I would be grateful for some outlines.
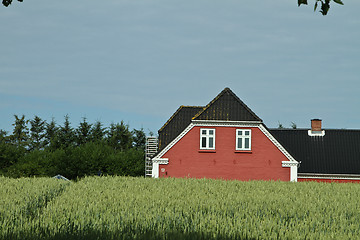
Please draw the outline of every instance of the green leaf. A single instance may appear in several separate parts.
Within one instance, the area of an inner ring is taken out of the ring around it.
[[[321,11],[319,11],[323,14],[321,15],[327,15],[328,11],[330,8],[329,1],[327,0],[325,0],[325,4],[324,2],[322,2]]]
[[[11,4],[12,0],[3,0],[2,3],[5,7],[7,7]]]
[[[308,5],[307,0],[298,0],[298,5],[299,7],[302,3],[303,4],[307,5],[307,3]]]
[[[333,0],[334,2],[340,4],[340,5],[344,5],[342,1],[340,0]]]

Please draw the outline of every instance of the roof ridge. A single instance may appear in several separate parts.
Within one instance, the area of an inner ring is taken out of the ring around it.
[[[244,102],[234,93],[233,92],[229,87],[225,87],[217,96],[198,113],[192,118],[194,120],[200,116],[203,113],[211,106],[222,96],[227,92],[231,94],[248,112],[255,118],[260,120],[262,123],[262,119],[259,118]]]
[[[189,107],[194,108],[202,108],[205,106],[197,106],[185,105],[181,105],[181,107],[187,107],[191,108]]]

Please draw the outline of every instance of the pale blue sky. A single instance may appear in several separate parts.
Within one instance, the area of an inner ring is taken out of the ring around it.
[[[310,5],[298,8],[296,0],[259,1],[223,0],[206,1],[166,0],[111,0],[103,2],[91,0],[63,1],[25,0],[22,4],[16,1],[8,8],[0,7],[0,128],[12,132],[13,114],[24,115],[31,120],[35,114],[48,121],[53,117],[59,124],[63,123],[64,115],[69,114],[72,125],[77,126],[84,116],[92,123],[99,119],[106,125],[123,120],[133,128],[143,128],[156,132],[161,127],[180,105],[205,105],[226,87],[230,87],[269,127],[277,127],[279,121],[288,128],[293,121],[301,128],[309,128],[311,118],[322,118],[324,128],[360,129],[360,14],[360,1],[344,0],[345,6],[332,4],[327,17],[313,11],[313,2],[309,1]]]

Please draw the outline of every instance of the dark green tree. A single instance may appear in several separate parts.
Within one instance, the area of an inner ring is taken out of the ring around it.
[[[16,145],[10,143],[0,142],[0,174],[5,174],[8,172],[8,168],[12,166],[17,163],[20,158],[25,155],[25,149],[21,147],[17,147]]]
[[[96,142],[98,142],[103,141],[106,134],[106,128],[104,128],[102,123],[100,121],[96,121],[93,125],[91,129],[91,141]]]
[[[75,130],[76,134],[76,141],[77,145],[81,145],[91,141],[91,132],[92,124],[89,124],[84,116],[82,123],[81,121],[77,129]]]
[[[0,129],[0,143],[9,143],[9,137],[7,136],[7,132],[4,130]]]
[[[117,150],[126,150],[132,147],[132,134],[130,130],[129,131],[129,126],[123,123],[125,122],[121,121],[121,123],[114,124],[114,123],[111,124],[108,133],[107,138],[108,144],[112,147]]]
[[[28,121],[26,119],[25,121],[25,116],[23,115],[20,117],[14,114],[15,120],[14,124],[11,124],[14,126],[13,133],[10,137],[12,141],[16,146],[21,147],[26,147],[28,144],[28,129],[27,125]]]
[[[0,174],[4,174],[7,175],[8,169],[8,168],[17,163],[20,158],[24,155],[26,151],[24,147],[19,147],[16,145],[12,143],[12,141],[11,136],[7,136],[7,132],[3,130],[0,130]]]
[[[323,14],[321,15],[327,15],[328,12],[330,8],[330,2],[331,0],[315,0],[314,10],[315,12],[320,2],[321,6],[321,10],[319,11]],[[303,5],[301,4],[307,5],[308,3],[308,1],[306,0],[298,0],[298,6]],[[344,5],[342,1],[340,0],[333,0],[336,3],[342,5]]]
[[[46,123],[45,128],[45,144],[47,148],[47,149],[54,150],[60,147],[59,137],[58,135],[59,131],[59,127],[57,127],[56,122],[53,117],[50,123]]]
[[[143,150],[145,149],[146,137],[146,135],[143,129],[142,128],[139,130],[135,129],[132,131],[133,135],[133,145],[136,149]]]
[[[30,144],[30,149],[28,150],[39,150],[44,148],[46,144],[45,139],[46,132],[45,131],[46,125],[46,121],[42,120],[40,117],[36,116],[35,115],[34,119],[29,121],[30,123],[30,141],[29,146]]]
[[[74,145],[75,138],[75,134],[74,130],[71,126],[71,124],[69,120],[69,116],[67,115],[63,118],[65,118],[64,125],[62,126],[60,126],[57,136],[57,141],[59,141],[59,144],[61,148],[66,148]]]
[[[49,124],[36,115],[33,120],[27,121],[24,116],[20,117],[15,115],[14,131],[9,137],[6,131],[0,130],[0,174],[11,177],[48,176],[52,176],[59,174],[71,179],[88,175],[96,175],[99,173],[106,175],[117,175],[142,176],[144,171],[144,156],[145,134],[142,128],[139,130],[135,129],[131,131],[128,125],[123,122],[115,124],[111,124],[110,128],[105,128],[99,120],[94,124],[89,124],[85,118],[80,123],[77,129],[72,129],[68,115],[65,116],[65,120],[63,126],[58,126],[53,118]],[[30,124],[30,132],[27,126],[28,121]]]

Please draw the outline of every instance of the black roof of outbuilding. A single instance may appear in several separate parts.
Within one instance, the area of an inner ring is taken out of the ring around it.
[[[346,130],[340,129],[336,130],[332,129],[325,130],[325,136],[309,136],[307,129],[270,129],[271,133],[280,143],[296,160],[301,162],[298,171],[300,173],[338,174],[360,174],[360,130]]]

